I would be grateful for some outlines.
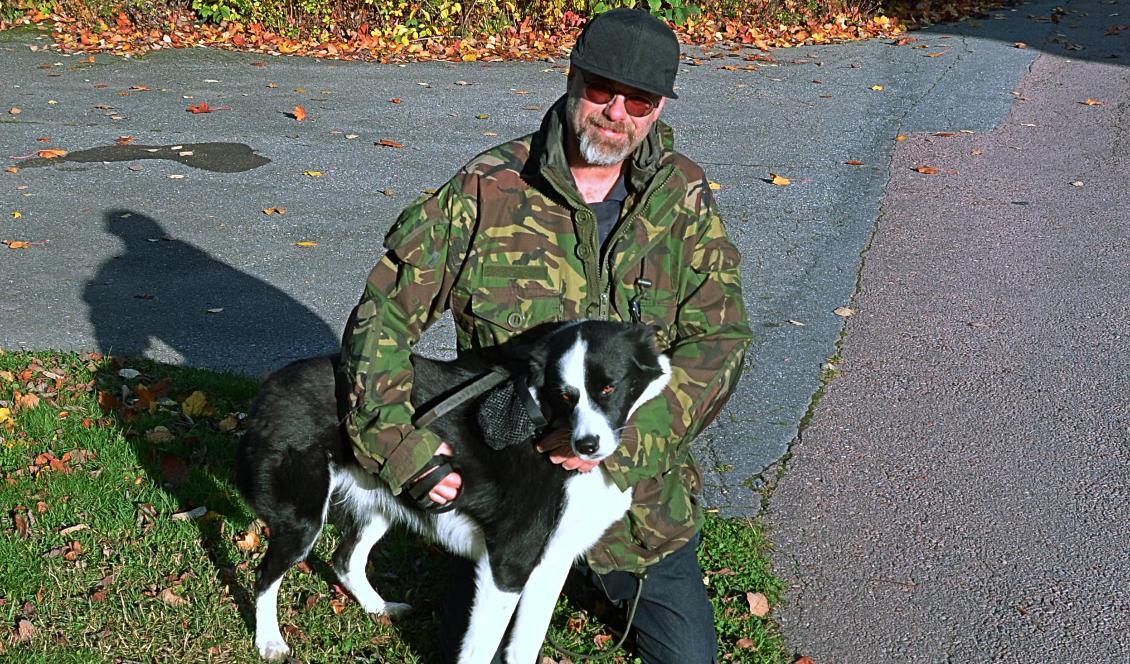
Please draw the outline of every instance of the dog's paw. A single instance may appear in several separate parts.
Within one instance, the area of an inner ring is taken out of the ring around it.
[[[410,604],[395,602],[386,602],[384,608],[380,613],[388,616],[394,618],[401,616],[411,611],[412,608]]]
[[[265,642],[256,644],[260,655],[265,661],[278,661],[282,660],[290,653],[290,649],[284,641],[280,640],[270,640]]]

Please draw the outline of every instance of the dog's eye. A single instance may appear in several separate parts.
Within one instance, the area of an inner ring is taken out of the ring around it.
[[[614,392],[615,388],[613,385],[608,385],[601,389],[601,396],[607,396]]]

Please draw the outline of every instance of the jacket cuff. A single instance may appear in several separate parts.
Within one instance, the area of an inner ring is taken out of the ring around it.
[[[390,454],[379,472],[379,476],[395,495],[399,495],[410,478],[416,475],[435,454],[442,442],[435,434],[425,429],[412,429]]]

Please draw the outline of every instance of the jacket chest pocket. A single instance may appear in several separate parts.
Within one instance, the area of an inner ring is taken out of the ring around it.
[[[543,323],[562,320],[563,301],[560,293],[542,285],[511,283],[504,286],[479,287],[470,291],[467,309],[469,316],[457,317],[459,331],[472,346],[481,347],[498,345],[518,333]]]

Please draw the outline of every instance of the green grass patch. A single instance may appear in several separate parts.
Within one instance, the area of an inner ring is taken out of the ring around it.
[[[151,362],[62,353],[0,353],[0,619],[0,657],[23,662],[109,662],[113,661],[254,662],[252,588],[254,570],[266,542],[245,548],[254,518],[233,484],[234,453],[242,433],[242,419],[258,386],[242,377]],[[448,574],[445,553],[402,533],[390,534],[371,558],[370,577],[387,599],[414,604],[412,617],[395,623],[368,615],[336,587],[328,562],[339,537],[331,526],[316,547],[307,570],[289,571],[279,596],[280,623],[298,661],[426,662],[435,660],[438,610]],[[767,564],[767,544],[758,523],[711,518],[707,521],[700,555],[714,605],[722,655],[735,662],[785,662],[781,637],[770,621],[750,615],[745,593],[762,592],[775,605],[782,588]],[[600,621],[600,611],[562,600],[551,632],[565,646],[590,653],[610,647],[615,624]],[[202,506],[208,510],[202,518],[179,520],[172,516]]]

